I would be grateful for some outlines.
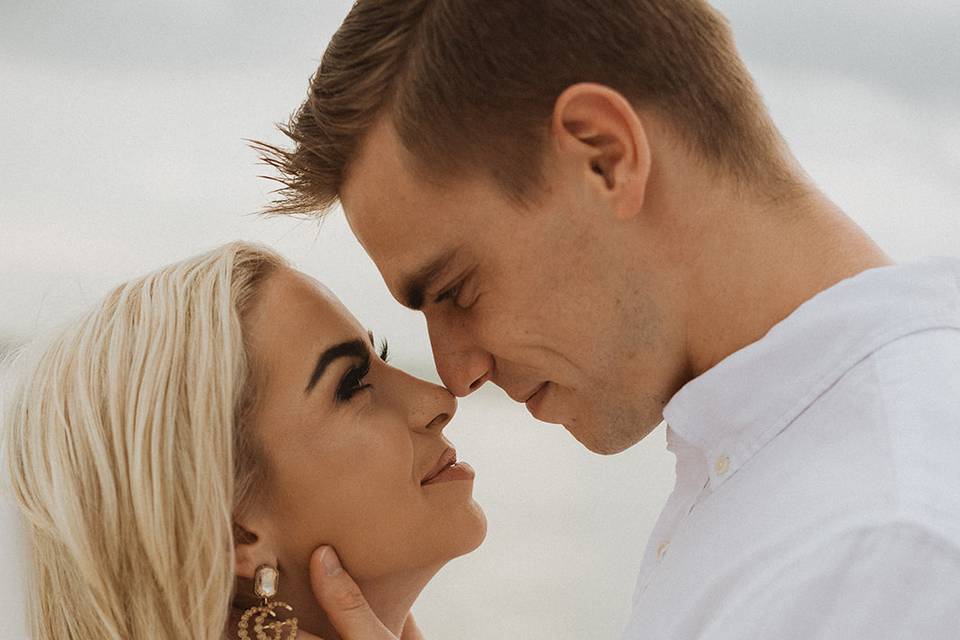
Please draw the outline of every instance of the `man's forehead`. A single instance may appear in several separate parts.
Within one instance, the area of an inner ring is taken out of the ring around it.
[[[415,167],[415,160],[398,138],[388,118],[380,118],[361,141],[341,188],[341,204],[352,231],[375,264],[394,297],[407,306],[418,308],[436,277],[444,276],[444,269],[465,249],[475,250],[477,241],[490,221],[490,212],[500,210],[495,190],[483,176],[462,176],[446,180],[430,179]]]
[[[449,237],[456,227],[450,218],[453,199],[435,185],[420,178],[410,167],[412,160],[401,146],[389,124],[381,120],[373,126],[361,144],[341,189],[341,204],[351,230],[378,268],[391,291],[401,302],[406,302],[406,284],[431,270],[448,247]]]
[[[362,141],[344,179],[340,195],[341,204],[353,232],[371,255],[379,253],[379,244],[403,242],[407,231],[417,232],[417,227],[429,223],[424,211],[438,209],[438,196],[426,182],[417,179],[410,167],[412,160],[402,146],[389,125],[380,119]]]
[[[427,185],[418,180],[414,173],[414,158],[401,143],[389,118],[384,115],[375,121],[360,140],[353,156],[347,167],[341,187],[340,199],[346,209],[352,208],[374,213],[386,209],[389,204],[400,204],[398,200],[416,200]]]

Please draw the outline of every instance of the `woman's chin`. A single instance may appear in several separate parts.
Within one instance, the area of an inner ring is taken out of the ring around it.
[[[487,530],[487,520],[484,512],[479,504],[475,501],[471,501],[469,506],[470,512],[470,522],[465,528],[462,550],[457,556],[464,555],[477,549],[485,539]]]
[[[441,546],[439,550],[440,560],[444,563],[453,559],[470,553],[478,548],[485,539],[487,530],[487,522],[485,514],[479,504],[472,499],[458,511],[446,524]]]

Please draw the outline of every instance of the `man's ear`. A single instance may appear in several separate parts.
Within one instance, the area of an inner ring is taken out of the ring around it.
[[[236,563],[235,572],[238,577],[243,578],[253,579],[256,573],[257,568],[266,563],[276,568],[278,559],[262,529],[259,534],[254,532],[255,527],[249,524],[242,524],[235,519],[233,527]]]
[[[567,88],[555,101],[551,129],[557,150],[562,157],[573,162],[575,168],[602,197],[610,202],[612,209],[618,218],[627,219],[637,215],[642,207],[651,168],[651,150],[646,132],[638,114],[622,94],[606,86],[593,83],[578,83]]]

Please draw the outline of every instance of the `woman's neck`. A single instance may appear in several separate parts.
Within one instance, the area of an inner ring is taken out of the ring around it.
[[[399,638],[414,603],[423,589],[437,571],[433,570],[425,573],[399,575],[365,583],[358,583],[370,607],[387,629]],[[320,635],[325,640],[339,640],[339,636],[330,628],[325,635]],[[323,622],[329,624],[325,616],[320,612],[323,618]]]

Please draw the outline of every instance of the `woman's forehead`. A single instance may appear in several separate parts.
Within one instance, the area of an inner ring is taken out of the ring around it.
[[[332,292],[317,280],[299,271],[284,267],[271,274],[263,283],[254,308],[248,321],[248,342],[254,350],[256,357],[265,363],[297,353],[305,351],[304,356],[342,340],[365,336],[366,331]]]

